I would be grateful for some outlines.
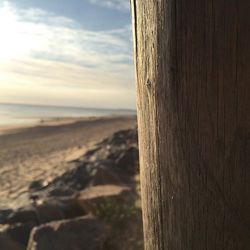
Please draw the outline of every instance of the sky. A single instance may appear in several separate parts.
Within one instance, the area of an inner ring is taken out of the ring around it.
[[[8,1],[0,0],[0,102],[13,103],[44,104],[48,105],[115,108],[135,108],[134,71],[131,26],[129,0],[14,0]]]

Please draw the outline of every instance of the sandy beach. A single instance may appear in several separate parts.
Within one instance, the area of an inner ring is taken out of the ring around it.
[[[80,119],[55,119],[44,121],[38,125],[26,127],[7,127],[0,128],[0,198],[0,208],[11,207],[18,207],[24,205],[27,200],[27,193],[29,185],[32,181],[41,179],[46,182],[62,173],[70,167],[70,162],[78,158],[97,143],[116,131],[123,129],[133,128],[136,123],[136,117],[132,116],[114,116],[112,117],[95,117]]]

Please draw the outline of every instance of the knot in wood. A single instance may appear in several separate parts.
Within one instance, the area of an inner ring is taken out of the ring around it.
[[[147,79],[146,84],[145,84],[148,89],[150,88],[152,84],[151,83],[150,79]]]

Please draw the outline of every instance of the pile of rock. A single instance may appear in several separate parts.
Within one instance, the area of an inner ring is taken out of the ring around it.
[[[136,191],[135,187],[134,176],[138,171],[138,161],[137,130],[120,131],[100,143],[92,150],[79,159],[70,163],[73,167],[62,175],[48,183],[42,180],[37,180],[30,184],[30,205],[14,210],[6,210],[0,211],[0,250],[21,250],[26,249],[30,250],[75,249],[96,250],[103,249],[106,240],[108,236],[109,228],[105,221],[104,214],[107,214],[107,207],[114,204],[127,206],[133,203],[136,198]]]

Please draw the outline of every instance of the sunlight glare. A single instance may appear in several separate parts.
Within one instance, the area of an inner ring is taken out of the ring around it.
[[[17,58],[22,55],[29,53],[34,46],[35,42],[31,34],[27,33],[27,28],[26,30],[27,23],[19,21],[15,12],[6,1],[0,8],[0,37],[1,35],[0,44],[0,64],[14,58]]]

